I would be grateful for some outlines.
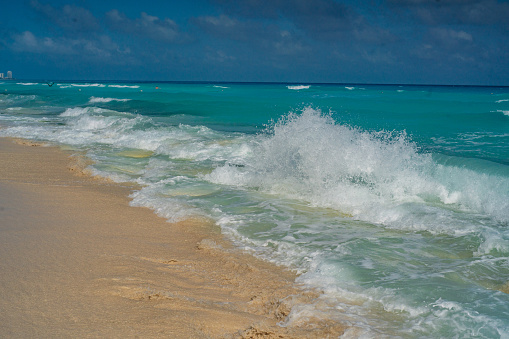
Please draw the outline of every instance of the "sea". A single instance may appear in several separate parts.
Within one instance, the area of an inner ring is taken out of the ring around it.
[[[316,298],[295,305],[280,326],[292,326],[315,318],[349,325],[344,338],[509,338],[509,87],[439,86],[402,85],[173,82],[77,81],[0,81],[0,136],[25,138],[57,145],[92,159],[91,172],[119,183],[137,183],[141,187],[130,195],[132,206],[145,206],[170,222],[201,217],[214,223],[235,246],[255,256],[298,272],[297,285],[320,292]]]

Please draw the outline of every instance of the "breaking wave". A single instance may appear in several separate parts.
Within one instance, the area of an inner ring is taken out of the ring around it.
[[[312,86],[308,85],[290,85],[286,87],[291,90],[297,90],[308,89]]]
[[[133,99],[126,99],[110,98],[96,97],[92,96],[89,100],[89,103],[106,103],[114,101],[120,102],[124,102],[132,100]]]

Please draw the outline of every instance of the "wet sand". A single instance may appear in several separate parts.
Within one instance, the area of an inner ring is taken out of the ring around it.
[[[198,219],[172,224],[157,216],[149,209],[129,206],[129,194],[135,187],[123,186],[81,174],[82,160],[53,147],[42,147],[32,143],[0,137],[0,337],[7,338],[91,337],[192,338],[308,338],[338,337],[344,329],[340,324],[321,324],[319,318],[287,327],[277,326],[278,322],[284,320],[293,306],[317,296],[314,292],[302,292],[293,283],[296,275],[279,267],[258,260],[233,248],[223,237],[217,227],[208,220]]]

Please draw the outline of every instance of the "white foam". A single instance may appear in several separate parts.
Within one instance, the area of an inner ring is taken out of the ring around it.
[[[479,256],[490,254],[490,255],[505,256],[509,255],[509,233],[504,234],[495,230],[486,230],[483,234],[484,240],[479,246],[478,250],[473,254]]]
[[[72,108],[67,108],[64,112],[59,115],[62,117],[76,117],[89,113],[100,113],[104,112],[104,110],[100,108],[92,107],[76,107]]]
[[[16,103],[16,104],[34,100],[38,97],[35,95],[21,95],[11,94],[7,94],[2,97],[1,102]]]
[[[71,84],[71,86],[76,87],[106,87],[106,85],[97,83],[93,83],[95,84]]]
[[[16,83],[19,85],[30,86],[35,85],[39,85],[39,83]]]
[[[133,192],[129,197],[133,199],[130,203],[131,206],[144,207],[154,210],[157,215],[164,218],[169,222],[176,222],[184,220],[192,216],[203,215],[202,211],[190,205],[183,203],[181,200],[170,197],[161,197],[159,186],[166,184],[162,181],[159,185],[157,184],[145,187],[138,191]]]
[[[138,88],[141,86],[135,85],[131,85],[133,86],[127,85],[108,85],[108,87],[117,88]]]
[[[111,98],[95,97],[93,96],[89,98],[89,103],[106,103],[114,101],[121,102],[126,102],[131,100],[133,99],[125,99]]]
[[[337,124],[329,117],[314,109],[307,108],[300,114],[291,114],[276,125],[271,136],[262,139],[248,152],[251,156],[244,159],[245,167],[240,167],[226,165],[215,169],[206,179],[219,184],[256,188],[269,193],[306,201],[315,206],[336,209],[355,218],[395,228],[453,233],[460,227],[464,229],[468,221],[461,220],[464,212],[482,213],[504,222],[509,220],[509,202],[506,195],[509,190],[509,178],[490,176],[460,167],[438,165],[429,154],[420,154],[413,143],[409,142],[405,134],[397,135],[385,132],[369,133]]]
[[[509,99],[500,99],[502,100],[497,100],[496,103],[509,102]]]
[[[289,89],[294,90],[296,90],[308,89],[312,86],[308,85],[290,85],[286,87]]]

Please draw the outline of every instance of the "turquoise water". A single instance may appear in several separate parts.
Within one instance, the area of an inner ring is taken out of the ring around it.
[[[293,84],[62,82],[49,87],[46,83],[5,81],[0,86],[0,135],[47,141],[84,152],[95,161],[93,172],[120,182],[132,181],[144,186],[132,194],[132,205],[148,207],[171,222],[197,215],[212,219],[235,244],[262,258],[289,267],[300,273],[297,283],[324,291],[318,299],[296,305],[281,327],[303,322],[312,317],[347,322],[356,329],[344,337],[465,338],[509,338],[509,293],[509,231],[509,87],[468,87]]]

